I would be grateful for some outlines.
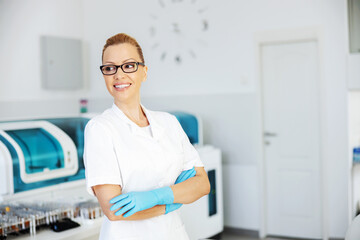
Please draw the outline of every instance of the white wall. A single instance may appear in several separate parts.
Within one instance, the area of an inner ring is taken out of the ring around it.
[[[66,0],[62,1],[52,0],[47,1],[41,0],[24,1],[20,0],[1,0],[0,5],[0,83],[0,101],[14,101],[36,99],[51,99],[77,96],[80,92],[64,91],[46,91],[41,89],[40,42],[40,36],[44,35],[57,36],[82,39],[83,31],[82,2],[79,0]]]
[[[348,204],[346,200],[348,197],[348,180],[349,176],[348,157],[348,138],[347,127],[348,121],[347,94],[346,89],[347,85],[346,72],[346,58],[348,49],[347,32],[346,1],[340,1],[333,0],[329,1],[324,1],[323,10],[324,14],[323,19],[324,23],[323,56],[323,80],[326,84],[324,103],[323,130],[323,158],[326,162],[327,168],[325,172],[327,179],[327,185],[328,211],[326,215],[329,220],[328,225],[329,232],[331,237],[343,237],[347,228],[348,222]]]
[[[359,112],[360,106],[360,91],[354,91],[349,93],[349,147],[348,152],[349,150],[349,158],[350,166],[352,163],[352,151],[354,147],[358,147],[360,144],[360,110]],[[352,199],[350,199],[352,218],[359,209],[357,205],[360,200],[360,191],[359,187],[360,181],[360,164],[355,164],[357,165],[352,166],[351,173],[352,173],[351,180],[351,191],[353,195]],[[360,78],[356,80],[360,82]]]
[[[164,12],[156,0],[136,1],[112,0],[97,1],[93,0],[74,1],[38,0],[25,1],[15,0],[1,0],[0,8],[0,117],[14,117],[25,114],[31,114],[31,102],[36,115],[56,114],[54,107],[60,110],[60,114],[65,114],[68,105],[69,114],[77,114],[78,98],[86,97],[90,99],[90,109],[98,111],[110,105],[111,100],[108,96],[98,67],[101,63],[101,51],[106,39],[119,32],[126,32],[135,37],[143,47],[146,61],[149,66],[149,77],[142,90],[144,104],[150,108],[164,110],[186,110],[200,114],[204,118],[205,142],[218,146],[223,150],[225,187],[225,222],[226,226],[258,230],[260,226],[259,197],[257,180],[257,163],[260,159],[259,148],[259,123],[257,82],[255,46],[255,35],[262,32],[310,27],[316,27],[323,33],[321,57],[324,86],[322,125],[323,133],[323,157],[326,162],[327,208],[327,223],[331,237],[344,237],[348,219],[347,204],[348,174],[346,68],[346,13],[344,0],[293,0],[247,1],[229,0],[225,1],[201,0],[196,1],[195,9],[208,8],[201,17],[194,15],[194,22],[200,21],[204,16],[209,22],[209,31],[204,33],[194,31],[190,25],[185,25],[190,29],[185,41],[194,43],[189,45],[196,52],[196,60],[189,56],[185,47],[177,45],[178,43],[166,29],[171,29],[162,19],[181,17],[186,21],[193,12]],[[88,90],[51,92],[41,89],[40,79],[39,36],[42,34],[83,38],[85,45],[85,77],[89,85]],[[185,60],[180,66],[168,58],[163,61],[159,60],[161,53],[166,50],[171,57],[176,53],[182,54]],[[150,33],[151,27],[156,27],[158,36],[152,37]],[[14,63],[21,63],[21,71],[16,69]],[[16,106],[17,112],[11,110],[8,106]],[[151,49],[156,42],[160,44],[158,48]],[[238,175],[244,171],[248,174]],[[159,19],[154,21],[153,15]]]

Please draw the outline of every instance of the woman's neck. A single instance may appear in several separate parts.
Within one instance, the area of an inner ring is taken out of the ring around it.
[[[140,100],[138,101],[133,101],[128,103],[124,103],[116,102],[115,100],[115,105],[132,121],[139,126],[145,126],[149,125],[149,123],[146,116],[141,107]]]

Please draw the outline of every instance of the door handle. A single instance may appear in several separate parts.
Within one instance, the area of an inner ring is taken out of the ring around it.
[[[276,133],[266,132],[264,132],[264,136],[267,137],[275,137],[278,135]]]

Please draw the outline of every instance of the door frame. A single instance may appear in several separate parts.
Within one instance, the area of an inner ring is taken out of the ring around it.
[[[265,180],[266,180],[264,144],[264,138],[263,134],[264,130],[264,122],[263,115],[264,115],[262,74],[261,70],[262,66],[261,55],[261,47],[266,44],[274,44],[289,43],[307,41],[316,41],[318,46],[319,93],[319,107],[320,145],[320,189],[321,212],[322,240],[328,240],[328,219],[327,208],[328,204],[327,193],[326,161],[323,159],[325,147],[323,139],[326,131],[325,125],[326,121],[325,97],[324,90],[326,86],[323,76],[323,34],[320,28],[312,27],[308,28],[301,28],[292,30],[278,30],[255,33],[254,39],[255,43],[255,76],[257,80],[257,88],[256,86],[257,96],[258,121],[259,126],[258,139],[259,139],[257,148],[259,153],[259,157],[257,162],[259,191],[258,190],[259,200],[260,225],[259,232],[259,237],[265,238],[267,234],[267,213],[266,196],[267,186]]]

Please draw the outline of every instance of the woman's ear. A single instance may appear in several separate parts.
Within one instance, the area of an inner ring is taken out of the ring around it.
[[[148,68],[146,65],[143,67],[144,75],[142,82],[145,82],[147,79],[147,74]]]

